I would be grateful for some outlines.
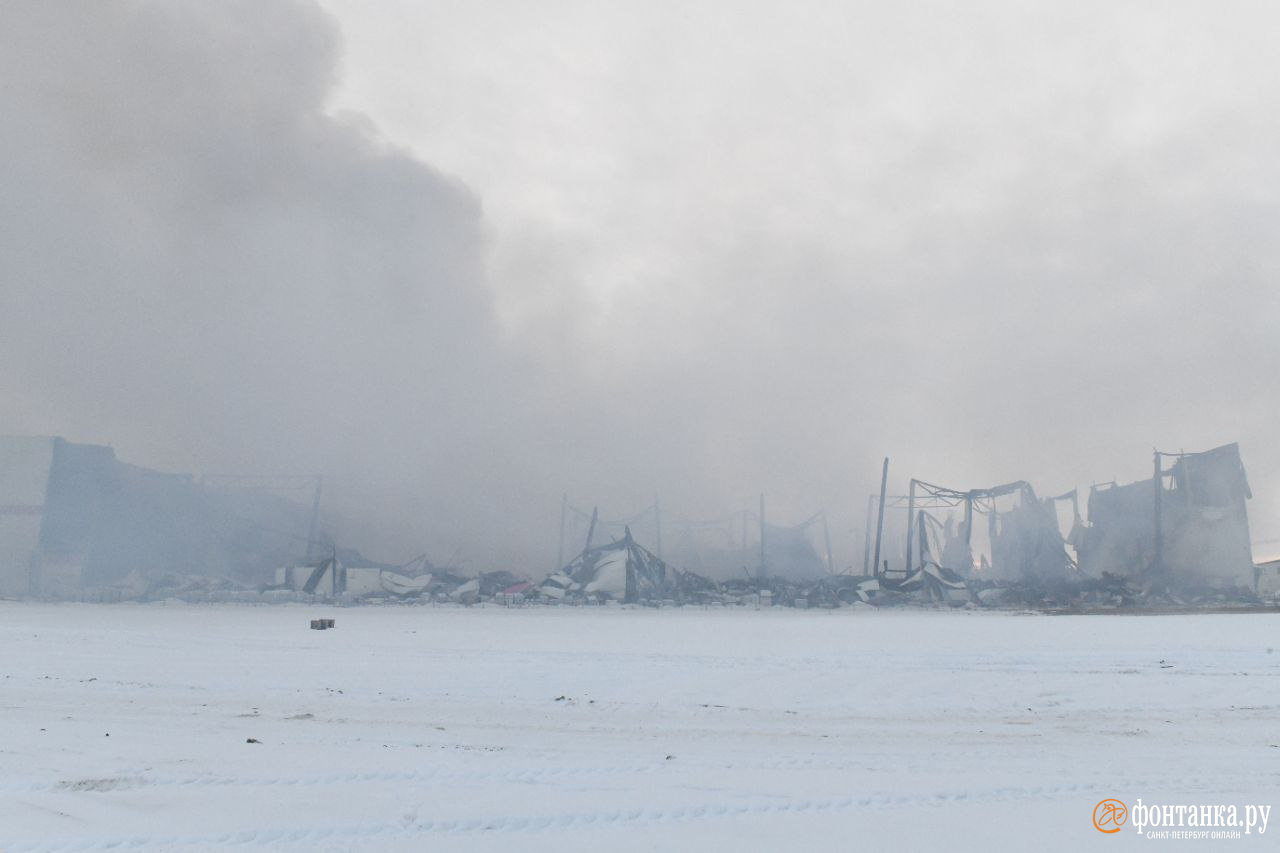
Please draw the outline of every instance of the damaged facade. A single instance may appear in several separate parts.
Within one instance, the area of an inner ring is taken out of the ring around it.
[[[1110,573],[1160,587],[1183,589],[1200,587],[1223,588],[1254,588],[1255,580],[1246,503],[1252,496],[1237,443],[1198,453],[1156,454],[1152,479],[1121,486],[1114,483],[1091,488],[1088,504],[1089,525],[1073,537],[1083,571],[1093,576]],[[1174,462],[1166,468],[1163,459],[1172,457]]]
[[[1257,594],[1259,573],[1252,560],[1246,502],[1252,496],[1236,443],[1197,453],[1156,453],[1152,479],[1122,486],[1112,483],[1090,489],[1086,519],[1081,517],[1075,491],[1042,500],[1025,480],[985,489],[957,490],[912,479],[909,495],[885,498],[890,513],[906,510],[907,530],[901,562],[867,568],[876,583],[863,586],[864,594],[911,591],[927,600],[960,600],[955,584],[962,580],[982,603],[1042,601],[1129,604],[1154,596],[1174,602],[1251,599]],[[1057,505],[1070,502],[1071,518],[1067,535],[1062,534]],[[977,529],[985,532],[984,550],[975,558],[972,542]]]
[[[881,565],[875,575],[900,580],[933,566],[959,578],[1040,583],[1057,583],[1072,576],[1076,569],[1058,526],[1053,499],[1041,500],[1028,482],[1020,481],[987,488],[959,490],[912,479],[908,496],[891,498],[888,504],[907,511],[905,558],[896,566]],[[986,551],[974,559],[974,534],[982,533]]]
[[[145,587],[156,579],[173,575],[227,578],[247,582],[257,581],[300,550],[314,518],[308,507],[271,494],[206,486],[189,475],[165,473],[121,462],[110,447],[73,443],[57,437],[0,437],[0,596],[76,597],[86,590]]]

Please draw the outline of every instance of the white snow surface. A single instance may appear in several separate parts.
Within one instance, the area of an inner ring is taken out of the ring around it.
[[[973,612],[582,608],[318,607],[157,604],[116,606],[0,602],[0,849],[188,849],[557,851],[712,850],[1117,850],[1152,844],[1127,825],[1117,835],[1101,836],[1090,819],[1096,802],[1280,805],[1280,620],[1271,615],[1073,616]],[[1274,847],[1280,828],[1226,842],[1233,849]],[[310,618],[335,618],[335,630],[309,631]]]

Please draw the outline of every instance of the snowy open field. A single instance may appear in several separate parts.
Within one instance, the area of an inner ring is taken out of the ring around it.
[[[58,605],[0,602],[0,849],[215,848],[450,850],[1117,849],[1156,844],[1130,828],[1105,837],[1092,826],[1092,807],[1103,798],[1162,803],[1280,805],[1280,621],[1272,615],[1058,616],[981,613],[709,610],[352,608],[150,605]],[[1265,834],[1197,845],[1274,849],[1280,829]],[[308,619],[335,617],[336,631],[310,631]]]

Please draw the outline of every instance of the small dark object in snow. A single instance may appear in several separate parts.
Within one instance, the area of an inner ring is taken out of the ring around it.
[[[554,701],[565,701],[567,697],[563,695],[559,695],[561,696],[556,697]]]
[[[109,737],[110,735],[109,733],[105,733],[104,735],[105,737]]]
[[[255,744],[261,744],[261,741],[255,738],[250,737],[246,739],[246,743]]]
[[[324,630],[331,629],[336,627],[336,619],[313,619],[309,621],[311,629],[316,630]]]
[[[1162,659],[1159,663],[1161,668],[1172,668],[1175,666],[1172,664],[1166,663],[1166,661]]]
[[[669,754],[665,756],[665,760],[672,760],[676,757],[675,756],[671,754]]]

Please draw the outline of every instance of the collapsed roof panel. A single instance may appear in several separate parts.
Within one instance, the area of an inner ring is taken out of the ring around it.
[[[608,544],[587,548],[559,572],[553,573],[534,589],[535,594],[548,599],[584,598],[632,603],[643,601],[690,600],[717,587],[713,582],[692,573],[671,569],[665,562],[636,542],[627,527],[623,538]]]

